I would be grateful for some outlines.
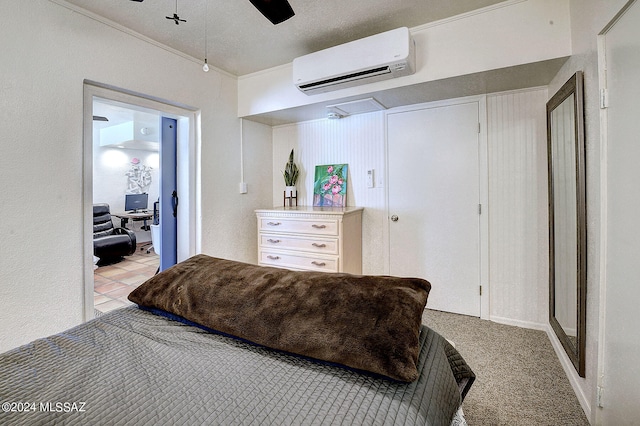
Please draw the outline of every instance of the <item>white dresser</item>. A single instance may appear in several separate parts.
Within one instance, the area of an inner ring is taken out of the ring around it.
[[[333,272],[346,272],[356,274],[362,274],[362,207],[329,208],[325,207],[299,207],[292,207],[256,210],[258,231],[258,257],[260,265],[273,266],[297,270],[307,270]]]

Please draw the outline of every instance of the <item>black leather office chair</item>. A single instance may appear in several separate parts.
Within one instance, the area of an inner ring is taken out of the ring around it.
[[[93,221],[94,255],[100,259],[100,263],[107,263],[123,256],[132,255],[136,249],[136,238],[135,233],[127,229],[113,226],[109,205],[107,204],[93,204]]]

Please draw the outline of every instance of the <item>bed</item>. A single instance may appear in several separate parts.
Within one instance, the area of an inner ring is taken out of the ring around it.
[[[465,424],[460,407],[476,376],[453,346],[425,325],[415,322],[415,314],[431,286],[420,280],[287,271],[198,255],[151,278],[129,297],[138,304],[107,314],[59,334],[38,340],[0,355],[0,424],[68,424],[151,425],[170,424],[255,425],[320,425],[343,424],[434,425]],[[354,312],[354,304],[368,305]]]

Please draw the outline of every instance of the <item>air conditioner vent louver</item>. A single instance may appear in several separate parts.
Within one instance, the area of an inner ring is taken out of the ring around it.
[[[298,89],[307,94],[321,93],[392,78],[409,75],[415,73],[415,51],[414,44],[407,27],[397,29],[323,50],[294,59],[293,64],[293,71],[294,83]]]
[[[299,85],[299,88],[304,89],[310,89],[322,86],[332,85],[337,82],[341,82],[352,81],[365,78],[369,78],[373,75],[387,74],[391,72],[390,68],[387,66],[373,69],[350,74],[345,75],[340,77],[336,77],[312,83],[301,85]]]

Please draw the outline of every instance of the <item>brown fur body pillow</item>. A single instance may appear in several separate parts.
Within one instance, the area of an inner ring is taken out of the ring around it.
[[[162,272],[147,281],[130,294],[129,299],[140,306],[159,309],[182,317],[197,324],[268,347],[379,374],[400,381],[409,382],[417,379],[418,340],[422,314],[431,285],[422,279],[290,271],[197,255]]]

